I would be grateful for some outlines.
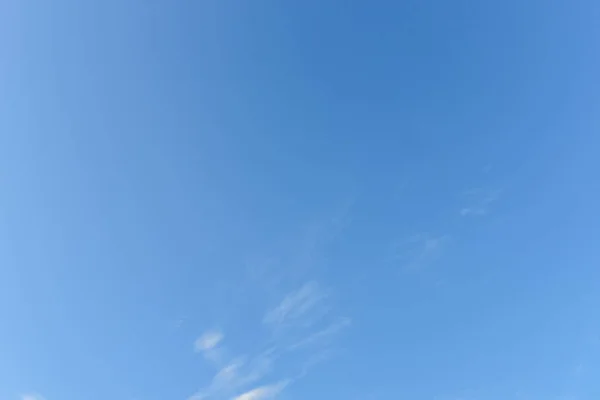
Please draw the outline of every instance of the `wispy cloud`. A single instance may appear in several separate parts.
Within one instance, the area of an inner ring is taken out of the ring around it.
[[[293,374],[296,380],[302,378],[317,364],[331,357],[334,341],[342,331],[349,327],[351,322],[350,318],[340,316],[336,314],[332,293],[313,281],[306,283],[299,288],[287,294],[279,304],[265,315],[263,322],[272,329],[275,336],[275,340],[284,357],[289,353],[293,354],[299,368]]]
[[[275,384],[262,386],[257,388],[255,388],[238,396],[236,396],[234,400],[260,400],[273,399],[288,385],[289,381],[285,380]]]
[[[45,400],[45,398],[39,394],[33,393],[27,393],[29,394],[25,394],[21,395],[21,400]]]
[[[432,264],[438,259],[446,245],[451,238],[447,235],[437,235],[426,233],[420,233],[394,243],[392,247],[392,260],[396,263],[400,263],[405,270],[413,271],[422,269]]]
[[[317,283],[313,281],[305,284],[299,289],[288,294],[277,306],[266,313],[263,319],[263,322],[276,328],[281,327],[282,325],[298,323],[304,319],[305,321],[310,316],[314,317],[323,312],[323,308],[318,308],[323,304],[323,300],[327,297],[327,293],[321,289]]]
[[[490,211],[491,205],[499,199],[502,190],[496,189],[495,190],[489,189],[477,188],[466,191],[463,195],[465,205],[460,209],[459,214],[464,217],[471,216],[482,216],[487,215]]]
[[[221,346],[224,336],[222,332],[217,330],[212,330],[204,333],[194,341],[194,352],[202,354],[205,359],[217,367],[222,365],[225,361],[226,355],[225,349]]]
[[[230,398],[267,375],[271,371],[272,360],[268,354],[264,353],[248,361],[245,357],[241,356],[231,360],[218,370],[213,377],[209,385],[205,387],[188,399],[191,400],[209,400]]]
[[[350,325],[350,319],[336,315],[330,291],[325,289],[316,282],[312,281],[306,283],[299,288],[285,295],[279,304],[267,312],[263,319],[263,323],[272,330],[278,345],[290,351],[296,350],[314,345],[327,345],[335,335]]]
[[[236,398],[243,396],[262,396],[255,399],[271,398],[268,395],[274,395],[280,392],[291,380],[284,380],[274,385],[262,386],[249,390],[255,383],[263,379],[272,371],[272,367],[277,355],[272,351],[266,351],[247,361],[243,356],[233,360],[222,368],[217,371],[209,385],[187,399],[190,400],[222,400]],[[247,397],[253,399],[256,397]]]
[[[211,392],[221,392],[225,390],[239,390],[251,385],[260,380],[270,373],[273,365],[278,356],[273,349],[269,349],[252,358],[240,357],[236,358],[216,373],[211,385]]]
[[[187,316],[180,316],[172,321],[172,327],[177,330],[181,329],[185,324],[187,319]]]
[[[220,356],[218,362],[211,362],[217,368],[211,382],[187,400],[248,400],[273,398],[289,383],[305,376],[313,366],[329,357],[334,338],[343,330],[350,325],[350,319],[334,315],[330,292],[315,281],[309,281],[287,294],[274,306],[268,309],[261,320],[257,321],[259,327],[261,322],[272,334],[265,337],[266,348],[252,356],[240,355],[228,358],[232,353],[225,343],[223,332],[217,331],[209,331],[200,336],[194,343],[194,350],[203,354],[209,361],[213,361],[211,354],[217,350]],[[273,385],[251,387],[269,377],[275,371],[287,378]]]
[[[350,323],[350,319],[341,317],[336,312],[334,291],[315,280],[319,268],[325,264],[324,250],[345,228],[349,222],[350,202],[332,216],[321,221],[306,226],[299,238],[291,242],[291,246],[278,253],[256,258],[248,264],[247,277],[240,290],[252,297],[252,302],[248,302],[249,313],[240,320],[229,317],[229,323],[234,325],[234,333],[243,331],[245,336],[253,339],[236,341],[238,337],[227,330],[227,340],[221,330],[214,330],[206,332],[196,339],[193,347],[195,352],[201,354],[214,369],[213,373],[188,400],[264,400],[276,398],[286,387],[304,377],[314,365],[330,358],[335,344],[334,340]],[[242,348],[235,348],[242,343]]]
[[[270,248],[267,256],[263,255],[257,259],[255,258],[249,268],[250,278],[264,287],[271,293],[278,293],[283,285],[309,280],[327,264],[325,254],[329,245],[336,241],[350,225],[352,221],[351,211],[354,203],[353,197],[351,195],[325,215],[319,218],[306,221],[298,231],[293,240],[286,241],[286,246],[274,254]]]
[[[324,328],[317,331],[311,334],[290,346],[290,349],[293,350],[304,347],[322,343],[326,343],[330,341],[333,337],[351,324],[350,318],[344,317],[340,317],[330,324]]]
[[[194,348],[196,352],[201,352],[210,350],[216,347],[221,342],[223,338],[223,334],[218,331],[209,331],[198,337],[194,343]]]
[[[197,393],[187,398],[187,400],[203,400],[208,399],[206,398],[208,397],[203,394]]]

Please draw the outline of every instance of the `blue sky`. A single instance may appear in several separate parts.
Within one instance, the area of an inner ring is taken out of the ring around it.
[[[83,1],[5,1],[0,6],[0,400],[267,400],[379,400],[597,400],[600,396],[600,195],[600,23],[600,5],[596,0],[462,1],[189,1],[127,0]]]

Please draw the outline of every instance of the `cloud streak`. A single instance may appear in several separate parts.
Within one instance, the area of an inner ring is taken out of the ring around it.
[[[317,283],[313,281],[305,284],[299,289],[286,295],[279,305],[266,313],[263,319],[264,323],[276,328],[284,325],[297,323],[311,315],[315,316],[315,312],[319,313],[319,307],[328,295],[321,289]]]
[[[249,391],[235,397],[234,400],[262,400],[273,399],[282,392],[284,388],[288,385],[289,381],[285,380],[287,381],[282,381],[276,384],[268,385],[255,388]]]
[[[259,327],[266,327],[272,335],[265,338],[266,346],[253,357],[242,355],[227,358],[231,353],[224,343],[224,333],[215,330],[206,332],[194,341],[194,351],[203,355],[216,369],[211,382],[187,400],[258,400],[274,398],[291,382],[301,378],[317,363],[329,358],[334,338],[344,329],[350,325],[350,319],[346,318],[331,316],[333,308],[330,297],[330,292],[315,281],[308,281],[296,289],[283,296],[282,300],[265,312],[262,319],[257,321]],[[279,374],[283,373],[284,379],[274,384],[251,387],[267,378],[275,371],[276,366]],[[215,362],[215,351],[219,358]]]
[[[27,393],[29,394],[25,394],[21,395],[21,400],[44,400],[46,399],[42,396],[38,394],[32,393]]]
[[[314,268],[321,265],[323,248],[340,234],[349,222],[350,203],[340,209],[336,214],[320,223],[310,224],[298,240],[294,241],[289,253],[265,258],[266,262],[253,263],[248,270],[250,278],[241,289],[254,296],[247,313],[242,320],[229,322],[234,324],[234,331],[245,335],[239,342],[227,332],[227,341],[223,332],[215,330],[206,332],[195,340],[193,346],[194,352],[202,355],[214,369],[213,374],[189,400],[265,400],[277,398],[288,385],[299,380],[316,364],[330,357],[335,337],[350,324],[350,320],[336,315],[331,292],[312,278]],[[232,339],[234,344],[243,344],[242,351],[233,348]],[[258,315],[254,314],[253,306],[259,306]],[[294,290],[282,292],[282,286]]]
[[[272,366],[276,356],[272,351],[265,351],[250,359],[243,356],[239,356],[227,362],[223,367],[219,368],[213,377],[209,385],[190,397],[189,400],[222,399],[230,397],[265,377],[272,370]]]
[[[420,270],[429,266],[437,260],[450,239],[449,235],[435,235],[427,233],[421,233],[412,236],[407,239],[397,242],[393,245],[392,254],[392,259],[396,262],[400,262],[405,270],[410,271]]]
[[[208,331],[198,338],[196,340],[194,343],[194,348],[196,352],[201,352],[210,350],[216,347],[223,339],[223,334],[218,331]]]
[[[329,342],[333,337],[351,324],[351,319],[344,317],[337,319],[326,327],[313,333],[290,346],[290,350],[295,350],[300,348],[307,347],[313,345],[321,344]]]
[[[491,205],[497,201],[501,193],[501,190],[493,190],[479,188],[475,189],[472,189],[464,193],[465,201],[466,205],[460,209],[459,214],[464,217],[475,216],[486,216],[490,211]]]

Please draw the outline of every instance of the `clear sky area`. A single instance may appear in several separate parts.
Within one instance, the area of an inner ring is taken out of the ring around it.
[[[599,400],[600,396],[600,4],[599,0],[399,0],[395,1],[283,0],[4,0],[0,2],[0,400]]]

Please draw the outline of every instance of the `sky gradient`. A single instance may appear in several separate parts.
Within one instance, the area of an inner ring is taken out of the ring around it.
[[[596,400],[600,398],[600,49],[600,4],[597,0],[417,1],[299,1],[9,0],[0,2],[0,400],[332,400]]]

